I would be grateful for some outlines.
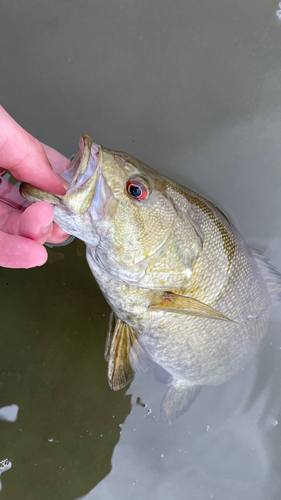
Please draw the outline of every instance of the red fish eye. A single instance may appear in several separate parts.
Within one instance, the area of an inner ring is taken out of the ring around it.
[[[137,180],[132,180],[127,182],[127,193],[133,198],[139,200],[146,200],[149,195],[149,191],[148,187],[144,182]]]

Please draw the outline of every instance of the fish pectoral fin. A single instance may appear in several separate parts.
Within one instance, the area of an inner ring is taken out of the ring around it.
[[[200,301],[196,299],[175,294],[171,292],[165,292],[161,301],[157,304],[151,304],[150,309],[155,309],[182,314],[190,315],[223,320],[229,321],[233,321],[215,309]]]
[[[172,378],[169,383],[168,388],[163,398],[160,408],[161,417],[170,424],[174,421],[181,415],[187,411],[191,405],[195,400],[201,389],[201,386],[195,385],[189,385],[186,383]]]
[[[144,372],[148,365],[146,354],[139,337],[138,333],[130,326],[125,322],[117,317],[114,312],[111,312],[108,329],[105,352],[105,358],[108,363],[108,381],[111,388],[116,391],[123,388],[134,379],[135,373]]]

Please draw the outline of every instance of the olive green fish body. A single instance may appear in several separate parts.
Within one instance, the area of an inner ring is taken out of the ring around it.
[[[139,333],[148,353],[152,359],[163,367],[173,376],[192,384],[218,384],[226,380],[244,366],[247,361],[253,357],[267,331],[268,321],[272,302],[265,281],[261,275],[256,261],[251,251],[235,228],[229,226],[235,249],[230,266],[220,255],[215,259],[213,249],[221,250],[219,242],[214,240],[210,246],[204,250],[194,264],[192,280],[176,291],[182,295],[191,296],[214,307],[233,321],[229,322],[150,309],[151,304],[160,302],[163,292],[119,283],[101,268],[95,260],[95,251],[88,247],[87,256],[90,267],[106,299],[119,318],[127,323]],[[213,255],[212,260],[203,254]]]
[[[66,196],[53,195],[24,184],[21,189],[23,195],[31,201],[44,200],[52,203],[56,221],[62,229],[86,242],[89,265],[106,299],[112,308],[106,344],[109,385],[116,390],[122,388],[147,366],[147,357],[164,367],[172,376],[161,407],[162,415],[170,422],[189,407],[198,394],[198,386],[224,382],[241,368],[257,351],[266,332],[272,304],[281,293],[281,276],[261,254],[249,248],[242,237],[219,208],[198,194],[158,173],[126,153],[115,152],[94,144],[90,136],[82,135],[79,149],[64,176],[69,183]]]

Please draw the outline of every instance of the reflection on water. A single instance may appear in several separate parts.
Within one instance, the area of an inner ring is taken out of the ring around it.
[[[279,7],[280,8],[276,11],[276,15],[279,20],[281,20],[281,3],[280,1],[278,5]]]
[[[0,408],[0,420],[4,420],[10,422],[15,422],[17,419],[19,407],[15,404],[11,404],[13,405],[6,406],[2,408]]]
[[[2,473],[8,470],[12,467],[12,463],[7,459],[5,459],[0,461],[0,477]],[[0,492],[2,489],[2,484],[0,479]]]

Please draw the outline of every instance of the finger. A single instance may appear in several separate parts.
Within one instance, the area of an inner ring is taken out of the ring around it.
[[[53,230],[51,235],[46,241],[49,243],[53,243],[57,244],[62,243],[68,239],[70,235],[66,233],[55,223],[53,223]]]
[[[18,234],[24,237],[32,239],[37,241],[42,244],[46,242],[51,235],[53,230],[53,215],[54,217],[52,206],[48,203],[43,201],[31,205],[20,215],[18,231]]]
[[[13,235],[18,235],[35,240],[42,244],[48,241],[52,243],[60,243],[66,240],[70,236],[53,223],[53,210],[50,204],[42,201],[31,205],[22,212],[13,208],[6,204],[0,202],[0,229],[6,233]]]
[[[29,206],[24,212],[17,210],[4,203],[0,203],[0,229],[4,232],[11,235],[17,235],[36,240],[41,243],[45,242],[52,232],[53,220],[53,213],[52,206],[46,202],[40,202]]]
[[[52,207],[49,203],[42,201],[43,202],[38,202],[28,207],[22,214],[20,220],[18,234],[36,240],[42,244],[46,242],[55,243],[60,243],[69,238],[69,234],[65,232],[53,222],[53,216],[54,216]]]
[[[18,186],[14,185],[4,178],[0,179],[0,218],[2,214],[2,223],[0,220],[0,227],[2,227],[5,221],[3,219],[7,214],[11,216],[11,211],[7,205],[14,208],[18,210],[14,213],[13,224],[17,223],[11,231],[13,234],[17,233],[19,221],[22,215],[22,209],[26,208],[32,204],[23,198],[22,198],[18,190]],[[69,238],[69,234],[65,233],[57,224],[53,223],[53,230],[50,236],[48,235],[43,238],[41,234],[39,234],[40,242],[43,243],[48,242],[57,244],[61,243],[65,241]],[[27,234],[23,234],[23,236],[32,237]],[[1,200],[5,202],[6,203],[1,203]],[[18,212],[19,209],[21,213]],[[32,219],[31,224],[32,226]]]
[[[43,145],[44,149],[47,157],[53,169],[56,173],[62,173],[68,166],[70,162],[66,157],[51,147],[44,144]]]
[[[16,235],[10,235],[0,231],[0,266],[10,268],[29,268],[43,265],[46,261],[48,257],[47,252],[43,245],[42,245],[36,241]]]
[[[12,119],[2,106],[0,106],[0,167],[9,170],[16,179],[30,183],[41,189],[60,194],[64,194],[65,190],[53,171],[47,158],[45,152],[43,145],[26,131],[16,122]]]

